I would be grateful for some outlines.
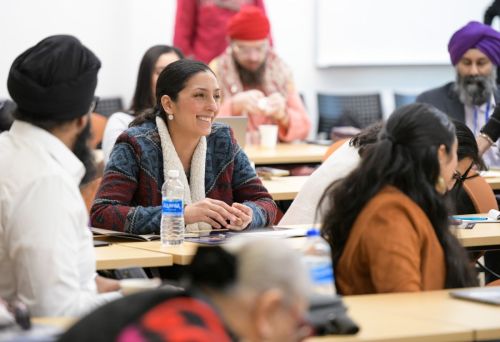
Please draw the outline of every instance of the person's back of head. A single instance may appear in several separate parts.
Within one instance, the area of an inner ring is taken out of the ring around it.
[[[473,283],[474,279],[465,265],[457,265],[457,259],[466,262],[463,250],[448,230],[448,214],[444,202],[443,195],[452,184],[456,157],[456,140],[454,126],[446,115],[431,105],[417,103],[401,107],[390,116],[379,135],[378,141],[365,149],[360,165],[346,178],[331,185],[324,194],[322,201],[332,202],[332,208],[324,215],[323,232],[332,245],[334,268],[342,253],[355,220],[367,203],[383,188],[390,185],[401,191],[420,207],[427,215],[445,252],[447,269],[446,286],[462,286]]]
[[[14,119],[26,122],[43,129],[57,136],[76,156],[84,165],[87,171],[81,183],[87,183],[95,173],[94,158],[88,142],[91,137],[90,114],[95,106],[94,93],[97,83],[97,73],[101,66],[100,60],[75,37],[67,35],[57,35],[46,38],[24,52],[14,60],[9,73],[7,84],[9,93],[17,105],[17,109],[13,114]]]
[[[457,157],[459,162],[464,159],[467,158],[471,159],[472,163],[480,169],[484,169],[485,167],[484,163],[479,153],[478,147],[475,136],[468,126],[464,123],[457,120],[452,120],[455,127],[458,145],[457,152]]]
[[[204,250],[199,250],[192,263],[191,284],[195,287],[201,289],[214,303],[231,330],[241,338],[251,341],[265,340],[291,340],[291,336],[298,333],[297,329],[307,307],[308,280],[304,265],[300,259],[298,252],[289,248],[283,240],[275,239],[266,240],[258,239],[234,244],[218,250],[209,247]]]
[[[42,128],[49,129],[57,125],[88,114],[94,99],[94,93],[97,83],[97,73],[101,65],[99,59],[75,37],[64,35],[47,37],[17,57],[10,68],[7,84],[10,95],[18,107],[14,115],[15,119],[26,121]]]

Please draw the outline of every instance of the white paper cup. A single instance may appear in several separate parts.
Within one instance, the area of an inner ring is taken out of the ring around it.
[[[161,285],[161,280],[158,278],[146,279],[148,278],[130,278],[128,279],[124,279],[120,280],[120,285],[121,291],[123,295],[129,295],[137,292],[149,290],[157,288]]]
[[[260,143],[261,147],[268,148],[275,148],[277,143],[278,135],[278,126],[276,125],[270,125],[264,124],[266,125],[261,125],[259,126],[260,138]]]

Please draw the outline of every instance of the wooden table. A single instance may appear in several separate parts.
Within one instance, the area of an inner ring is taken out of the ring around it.
[[[344,297],[344,302],[348,308],[348,312],[351,318],[360,325],[361,329],[357,335],[347,336],[330,336],[311,339],[307,341],[469,341],[479,339],[487,339],[500,338],[500,307],[450,298],[447,290],[416,293],[380,294],[376,295],[348,296]]]
[[[263,184],[271,195],[274,200],[293,200],[301,189],[304,184],[307,180],[309,176],[289,176],[285,177],[274,177],[270,180],[262,180]]]
[[[359,333],[355,335],[317,337],[308,339],[307,342],[336,341],[348,342],[363,341],[466,341],[492,339],[500,339],[500,307],[451,298],[446,290],[415,293],[403,293],[351,296],[342,297],[344,302],[348,309],[348,314],[361,328]],[[63,318],[37,318],[34,322],[55,326],[65,329],[73,323],[73,319]]]
[[[472,229],[456,229],[455,234],[464,247],[471,249],[477,249],[481,250],[496,249],[500,246],[500,223],[476,223]]]
[[[490,170],[481,172],[481,175],[491,187],[494,190],[500,190],[500,170],[496,169],[492,169]]]
[[[279,143],[274,149],[264,148],[257,145],[250,145],[245,147],[245,151],[251,161],[252,161],[257,165],[282,164],[307,163],[321,163],[324,155],[328,148],[328,146],[300,143],[288,143],[290,144]]]
[[[173,259],[172,255],[153,251],[127,247],[127,246],[116,244],[108,246],[94,248],[96,257],[96,266],[97,270],[114,269],[132,267],[147,267],[170,266],[173,264]]]
[[[119,243],[118,245],[123,247],[136,249],[143,250],[149,252],[159,253],[171,256],[174,264],[181,265],[189,265],[194,255],[195,255],[198,244],[189,242],[185,242],[181,245],[177,246],[162,246],[160,241],[152,241],[148,242],[141,242]]]

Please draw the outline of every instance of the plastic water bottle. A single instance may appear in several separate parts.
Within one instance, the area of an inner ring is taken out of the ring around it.
[[[334,275],[332,266],[330,245],[320,236],[319,230],[313,228],[307,231],[307,241],[302,251],[305,264],[310,277],[310,281],[312,288],[312,293],[320,295],[328,295],[333,296],[336,292],[334,282]]]
[[[162,187],[162,212],[160,229],[162,245],[178,245],[183,243],[184,239],[184,232],[185,228],[184,221],[184,203],[183,199],[184,195],[184,187],[182,183],[179,179],[179,170],[169,170],[167,174],[168,178],[164,183]]]

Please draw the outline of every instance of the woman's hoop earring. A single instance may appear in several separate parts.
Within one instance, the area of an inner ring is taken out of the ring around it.
[[[172,121],[174,119],[174,115],[172,114],[168,114],[167,117],[169,121]]]

